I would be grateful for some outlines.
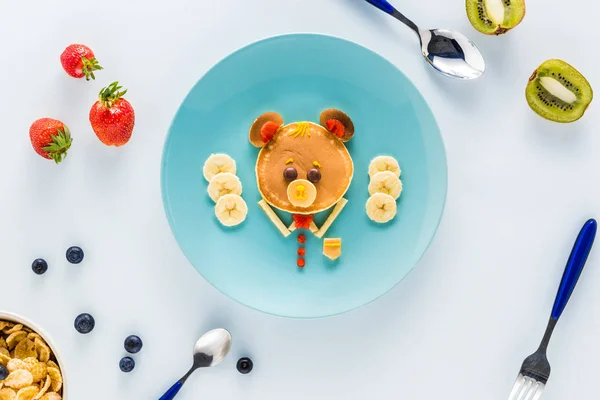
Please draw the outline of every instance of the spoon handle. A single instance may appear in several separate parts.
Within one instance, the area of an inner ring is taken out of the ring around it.
[[[393,6],[386,0],[365,0],[369,3],[384,12],[392,16],[400,21],[406,25],[410,28],[419,36],[419,29],[417,25],[401,13]]]
[[[180,390],[183,384],[182,382],[178,381],[158,400],[170,400],[174,399],[176,395]]]

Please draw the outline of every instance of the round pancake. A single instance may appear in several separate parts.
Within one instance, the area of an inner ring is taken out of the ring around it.
[[[258,188],[262,196],[268,204],[278,209],[295,214],[313,214],[328,209],[337,203],[344,195],[348,189],[352,180],[354,168],[351,156],[342,141],[322,126],[309,122],[299,122],[284,126],[260,151],[257,159],[256,172]],[[287,198],[287,188],[290,182],[284,179],[283,170],[291,166],[296,169],[298,173],[297,179],[307,179],[307,172],[313,168],[318,168],[321,173],[321,180],[315,184],[317,191],[317,196],[313,204],[306,208],[294,207]]]

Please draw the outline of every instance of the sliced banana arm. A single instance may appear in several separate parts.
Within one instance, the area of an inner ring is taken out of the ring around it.
[[[277,215],[264,199],[258,202],[260,207],[275,226],[282,234],[285,237],[289,236],[291,233],[289,229],[288,229]]]
[[[346,205],[349,201],[344,198],[342,198],[336,205],[326,220],[321,227],[315,234],[318,238],[322,238]]]

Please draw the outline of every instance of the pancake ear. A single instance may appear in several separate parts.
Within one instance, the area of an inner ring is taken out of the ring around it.
[[[350,117],[340,110],[334,109],[327,109],[322,112],[320,116],[320,124],[333,134],[337,136],[341,141],[346,142],[350,140],[354,135],[355,130],[354,125]]]
[[[249,142],[256,147],[260,148],[270,141],[279,128],[283,125],[284,121],[281,115],[275,112],[266,112],[256,119],[250,129],[249,134]]]

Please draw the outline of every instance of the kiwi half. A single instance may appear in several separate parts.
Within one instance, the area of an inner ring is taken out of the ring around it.
[[[490,35],[497,35],[504,34],[518,25],[523,19],[526,12],[526,8],[524,0],[466,0],[466,5],[467,15],[474,28],[480,32]]]
[[[551,59],[540,65],[532,74],[526,88],[526,97],[530,107],[539,115],[549,120],[562,123],[574,122],[582,117],[593,99],[593,90],[586,78],[577,70],[566,62],[556,59]]]

